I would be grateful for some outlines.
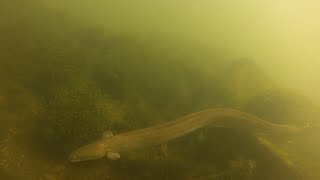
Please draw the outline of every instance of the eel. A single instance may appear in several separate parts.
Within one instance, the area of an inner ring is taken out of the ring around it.
[[[162,144],[187,134],[204,127],[211,125],[215,127],[225,127],[256,134],[262,134],[267,135],[273,134],[282,135],[295,133],[299,132],[299,128],[287,125],[279,125],[263,120],[256,116],[238,110],[227,108],[212,108],[189,114],[181,117],[175,120],[159,124],[154,126],[113,135],[111,131],[104,132],[102,138],[81,147],[72,152],[69,157],[69,162],[76,162],[100,159],[106,156],[110,159],[113,160],[120,158],[120,152],[130,151],[135,149]]]

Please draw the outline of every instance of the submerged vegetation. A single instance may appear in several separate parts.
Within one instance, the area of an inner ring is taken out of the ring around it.
[[[282,152],[295,145],[273,145],[271,141],[262,143],[251,135],[220,128],[209,128],[193,133],[166,145],[128,153],[125,157],[116,162],[103,160],[81,164],[70,164],[66,162],[68,154],[78,146],[92,141],[101,137],[104,131],[111,130],[115,133],[144,127],[171,120],[188,113],[211,107],[235,107],[257,115],[270,122],[303,126],[320,123],[313,118],[319,115],[320,110],[305,97],[285,91],[280,91],[268,76],[251,59],[229,59],[227,52],[206,50],[197,44],[170,43],[160,38],[142,37],[131,34],[114,34],[106,35],[98,30],[79,25],[59,14],[52,14],[37,8],[22,11],[19,16],[18,9],[8,6],[8,10],[4,12],[7,16],[1,16],[0,51],[0,114],[1,118],[0,143],[0,177],[11,176],[23,179],[140,179],[280,179],[299,179],[301,174],[291,163],[307,164],[310,169],[319,166],[303,159],[304,148],[287,152],[299,154],[292,159]],[[305,177],[319,177],[315,170],[301,173],[310,173]],[[304,140],[298,139],[296,146],[301,146]],[[40,151],[42,156],[36,155]]]
[[[104,94],[91,83],[84,82],[83,84],[79,84],[75,87],[61,89],[56,91],[53,97],[49,99],[45,106],[45,111],[39,117],[38,127],[37,131],[39,131],[38,137],[42,139],[46,148],[51,146],[55,152],[62,152],[67,153],[80,145],[84,142],[88,142],[90,140],[100,138],[102,133],[108,128],[120,126],[117,124],[123,124],[125,113],[125,111],[121,105],[110,97]]]

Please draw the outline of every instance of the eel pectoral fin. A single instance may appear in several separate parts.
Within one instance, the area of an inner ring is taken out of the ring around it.
[[[102,136],[102,139],[112,137],[113,135],[114,134],[110,131],[105,131]]]
[[[107,157],[112,160],[115,160],[120,158],[120,154],[116,152],[107,152]]]

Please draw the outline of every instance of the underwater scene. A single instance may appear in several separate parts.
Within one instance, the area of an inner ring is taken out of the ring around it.
[[[230,1],[189,1],[173,0],[169,1],[125,0],[90,1],[78,0],[3,0],[0,4],[0,180],[202,180],[320,180],[320,94],[320,21],[320,3],[308,0],[252,1],[248,0]]]

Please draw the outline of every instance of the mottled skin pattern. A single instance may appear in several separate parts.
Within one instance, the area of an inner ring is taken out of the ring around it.
[[[70,155],[69,160],[73,162],[92,160],[101,158],[111,153],[115,153],[132,150],[138,148],[161,144],[184,135],[206,126],[210,125],[220,127],[225,127],[257,134],[257,133],[266,134],[284,134],[295,133],[300,130],[297,128],[285,125],[278,125],[261,119],[253,115],[233,109],[225,108],[215,108],[201,111],[186,115],[175,120],[150,127],[119,134],[109,137],[100,139],[94,142],[79,148]]]

